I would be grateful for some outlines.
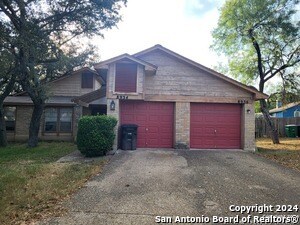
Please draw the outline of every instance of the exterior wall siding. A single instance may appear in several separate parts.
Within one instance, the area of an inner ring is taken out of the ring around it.
[[[61,80],[56,81],[52,83],[49,83],[47,87],[48,89],[48,93],[52,96],[79,96],[93,91],[100,88],[99,87],[100,83],[94,78],[94,83],[93,88],[81,88],[81,73],[76,73],[74,74]]]
[[[185,96],[188,98],[189,96],[202,97],[210,97],[212,100],[218,97],[227,98],[235,98],[237,97],[251,100],[252,95],[251,94],[236,87],[229,83],[211,75],[204,71],[202,71],[177,60],[160,52],[157,51],[146,55],[140,58],[159,67],[158,68],[155,76],[145,76],[145,97],[155,95],[166,95]]]

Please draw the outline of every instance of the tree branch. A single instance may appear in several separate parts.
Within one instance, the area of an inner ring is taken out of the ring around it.
[[[257,66],[259,73],[260,79],[263,80],[264,80],[264,74],[262,62],[262,57],[260,47],[258,43],[253,34],[253,29],[250,29],[248,32],[248,36],[249,36],[256,51],[257,55]]]

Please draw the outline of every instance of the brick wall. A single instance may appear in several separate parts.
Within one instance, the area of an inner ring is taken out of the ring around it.
[[[33,111],[33,107],[31,106],[17,106],[16,111],[16,121],[15,140],[18,141],[28,140],[30,122],[32,113]]]
[[[113,149],[116,150],[118,147],[119,133],[118,128],[119,130],[120,120],[120,116],[119,111],[120,113],[119,100],[117,99],[108,99],[107,104],[107,115],[108,115],[112,116],[116,118],[118,122],[117,123],[115,130],[116,137],[114,141]],[[115,103],[115,110],[110,110],[110,105],[113,100]]]
[[[247,151],[255,151],[255,115],[254,104],[244,104],[243,108],[242,109],[242,120],[241,124],[242,134],[242,148]]]
[[[176,102],[175,109],[175,143],[174,147],[180,149],[189,149],[190,145],[190,103],[188,102]]]

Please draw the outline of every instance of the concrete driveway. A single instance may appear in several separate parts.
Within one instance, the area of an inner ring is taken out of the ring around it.
[[[290,170],[253,154],[240,151],[210,151],[156,150],[138,150],[136,151],[118,151],[101,175],[97,176],[90,181],[66,204],[70,211],[68,215],[60,218],[53,218],[43,224],[155,224],[156,216],[170,216],[175,223],[176,216],[209,218],[209,223],[213,222],[213,216],[248,216],[237,212],[230,212],[229,205],[239,206],[272,205],[294,205],[299,204],[300,194],[299,190],[300,184],[300,173]],[[279,215],[299,215],[299,211],[289,213],[279,213]],[[276,215],[272,212],[259,215],[262,216],[267,214]],[[161,220],[169,218],[160,217]]]

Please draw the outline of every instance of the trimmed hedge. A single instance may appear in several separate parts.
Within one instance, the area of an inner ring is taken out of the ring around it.
[[[107,151],[112,150],[113,144],[115,137],[114,129],[117,123],[116,118],[110,116],[102,115],[97,116],[84,116],[80,118],[78,126],[77,139],[77,146],[80,152],[87,157],[91,157],[105,155]]]

